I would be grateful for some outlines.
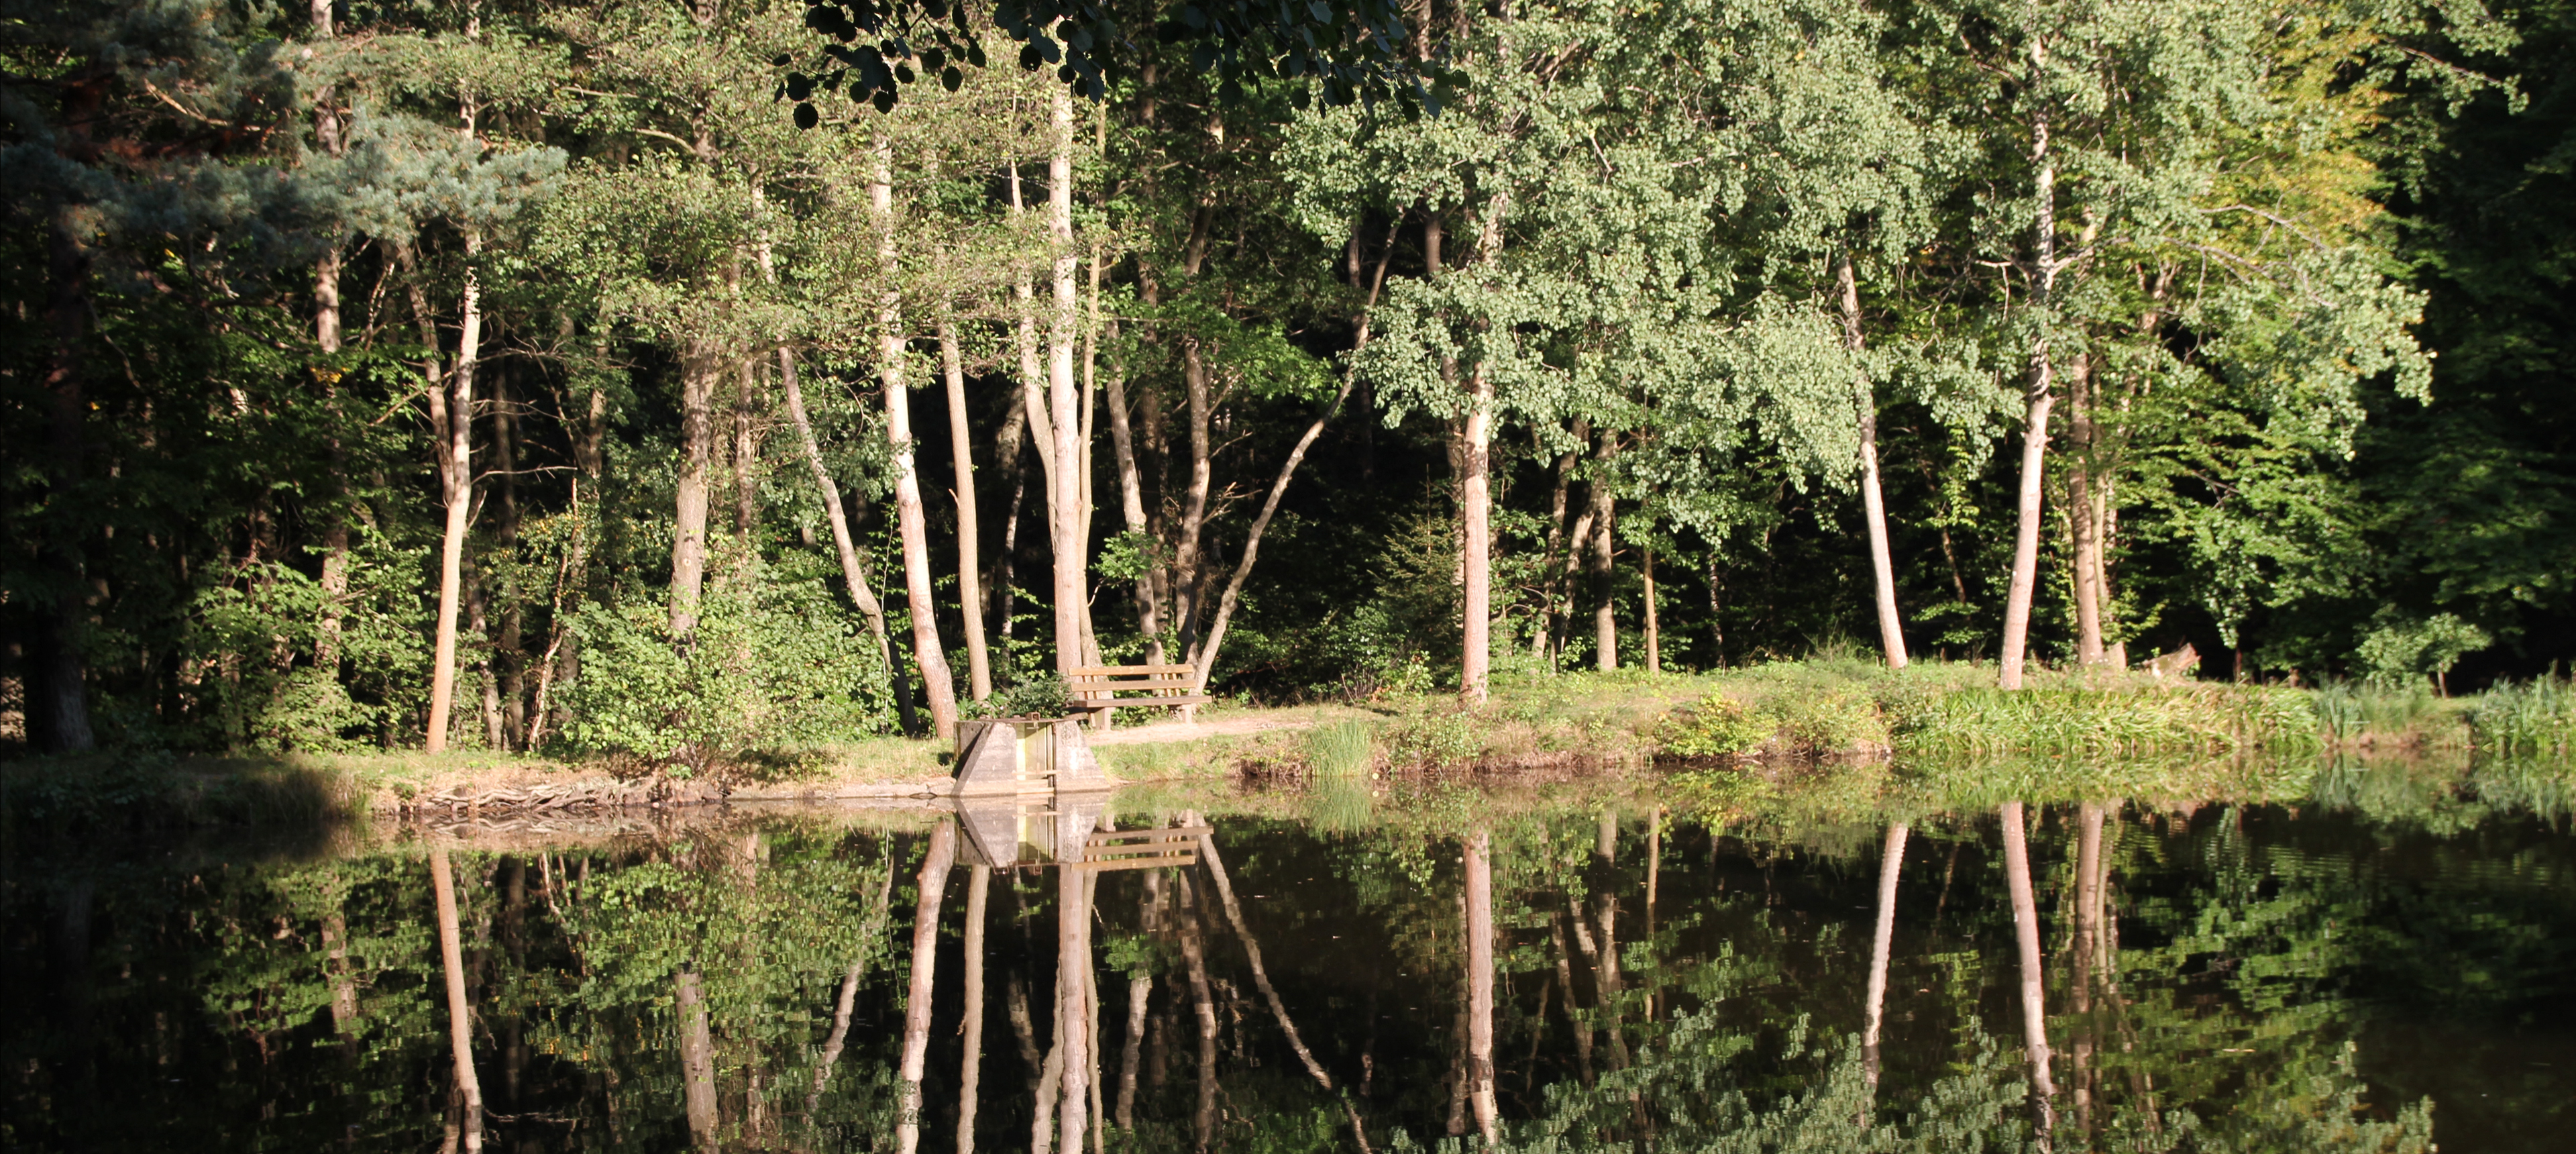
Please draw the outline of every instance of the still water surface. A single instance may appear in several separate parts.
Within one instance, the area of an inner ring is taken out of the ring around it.
[[[1995,809],[1797,827],[1716,826],[1663,812],[1651,780],[1519,790],[1343,785],[1293,791],[1128,794],[1017,809],[703,813],[679,819],[379,830],[275,844],[199,840],[17,844],[5,857],[5,1084],[0,1139],[11,1150],[682,1150],[1020,1150],[1291,1151],[1479,1144],[1486,1124],[1513,1149],[1748,1150],[2247,1150],[2564,1151],[2576,1142],[2576,842],[2563,818],[2483,805],[2401,808],[2116,802],[2028,806],[2022,818],[2035,966],[2025,965],[2005,828]],[[450,978],[472,1011],[465,1043],[484,1120],[470,1134],[449,1011]],[[2025,1004],[2042,1005],[2047,1062],[2033,1065]],[[453,900],[454,964],[442,960],[441,896]]]

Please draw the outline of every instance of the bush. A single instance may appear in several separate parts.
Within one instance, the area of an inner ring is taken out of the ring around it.
[[[1068,684],[1056,674],[1021,679],[1009,686],[999,687],[984,701],[963,703],[961,715],[972,718],[1063,717],[1072,706]]]
[[[744,773],[777,760],[763,752],[812,747],[892,729],[887,674],[876,652],[819,581],[763,582],[750,589],[714,588],[703,598],[699,626],[686,640],[671,637],[662,608],[648,605],[587,605],[572,627],[579,647],[580,671],[564,689],[567,719],[557,739],[563,751],[576,756],[630,760],[679,778],[714,772]]]
[[[1722,694],[1712,694],[1693,707],[1670,714],[1654,736],[1661,754],[1684,758],[1726,758],[1756,751],[1768,735],[1766,729],[1752,718],[1743,704]]]

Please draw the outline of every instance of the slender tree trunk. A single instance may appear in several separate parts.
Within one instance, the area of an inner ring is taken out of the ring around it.
[[[1230,880],[1212,835],[1202,835],[1199,840],[1202,858],[1206,864],[1228,920],[1245,947],[1255,983],[1307,1073],[1327,1094],[1335,1091],[1333,1081],[1308,1048],[1266,972],[1258,939],[1254,937],[1231,888]],[[1346,1097],[1341,1103],[1351,1124],[1358,1149],[1364,1154],[1370,1150],[1363,1122]]]
[[[467,997],[457,896],[452,869],[445,848],[435,848],[429,854],[446,1001],[454,1083],[462,1104],[462,1148],[469,1154],[479,1152],[482,1145],[482,1100],[472,1053],[471,1007]]]
[[[1594,1031],[1581,1012],[1576,995],[1571,963],[1572,951],[1569,944],[1565,920],[1551,914],[1549,923],[1558,986],[1564,990],[1564,1010],[1574,1037],[1579,1078],[1587,1089],[1595,1084],[1595,1074],[1592,1061]]]
[[[1058,85],[1050,88],[1051,149],[1046,223],[1052,251],[1053,313],[1048,345],[1048,389],[1057,467],[1051,480],[1055,496],[1053,608],[1058,674],[1067,677],[1083,662],[1082,624],[1087,592],[1087,543],[1079,539],[1080,481],[1075,363],[1079,298],[1075,279],[1080,257],[1073,244],[1071,201],[1073,177],[1073,112],[1070,93]],[[1068,1120],[1068,1133],[1079,1138],[1079,1122]],[[1077,1143],[1067,1142],[1064,1154],[1079,1154]],[[1067,1079],[1074,1080],[1076,1063],[1067,1062]]]
[[[2089,355],[2079,352],[2070,356],[2066,378],[2069,407],[2067,459],[2068,510],[2072,540],[2071,575],[2077,622],[2077,650],[2079,666],[2087,667],[2102,663],[2104,654],[2101,608],[2101,545],[2092,480],[2095,399]]]
[[[905,732],[917,732],[916,718],[903,674],[894,654],[882,604],[871,589],[859,558],[849,517],[837,485],[826,467],[808,416],[793,353],[783,348],[778,354],[783,392],[803,453],[822,500],[846,590],[860,612],[889,675]]]
[[[1561,583],[1555,575],[1565,556],[1559,551],[1579,548],[1579,543],[1568,543],[1568,503],[1572,476],[1578,457],[1573,451],[1559,454],[1552,469],[1552,487],[1549,518],[1542,563],[1542,615],[1533,631],[1532,654],[1544,660],[1557,652],[1554,637],[1561,624],[1558,605]],[[1551,674],[1557,671],[1555,661],[1549,660],[1547,668]]]
[[[2104,808],[2094,802],[2079,805],[2078,846],[2074,911],[2074,973],[2069,989],[2075,1027],[2071,1055],[2074,1072],[2072,1096],[2078,1129],[2092,1130],[2092,1097],[2097,1030],[2092,997],[2096,977],[2101,936],[2100,873]]]
[[[1141,473],[1138,467],[1123,371],[1114,361],[1107,387],[1113,454],[1120,485],[1122,522],[1128,534],[1143,535],[1151,532],[1143,498]],[[1166,664],[1158,601],[1150,573],[1140,573],[1135,581],[1134,600],[1139,630],[1145,639],[1147,664]]]
[[[973,1154],[980,1093],[981,1046],[985,1011],[985,928],[991,867],[979,864],[970,866],[964,930],[963,1019],[961,1025],[961,1061],[956,1142],[957,1154]]]
[[[1202,934],[1202,915],[1192,886],[1185,873],[1176,879],[1181,899],[1180,946],[1198,1025],[1198,1092],[1195,1116],[1195,1150],[1203,1154],[1212,1145],[1216,1106],[1215,1066],[1219,1026],[1207,971]]]
[[[1028,266],[1016,265],[1013,288],[1015,308],[1015,345],[1021,371],[1022,415],[1042,468],[1049,540],[1054,541],[1058,525],[1057,457],[1053,423],[1048,414],[1049,400],[1046,367],[1038,333],[1033,280]],[[1008,184],[1012,218],[1016,221],[1024,211],[1017,161],[1008,164]]]
[[[1469,993],[1468,1070],[1469,1097],[1480,1134],[1488,1149],[1498,1145],[1497,1098],[1493,1060],[1495,998],[1495,967],[1490,834],[1479,829],[1467,837],[1464,851],[1466,902],[1465,929]]]
[[[1884,839],[1876,921],[1873,936],[1871,967],[1867,983],[1863,1051],[1865,1078],[1875,1088],[1879,1079],[1879,1054],[1897,898],[1903,856],[1909,832],[1907,824],[1899,822],[1889,825]]]
[[[1461,495],[1463,529],[1462,556],[1462,662],[1461,697],[1470,703],[1483,703],[1489,696],[1491,609],[1491,434],[1495,411],[1495,387],[1487,365],[1480,361],[1469,372],[1462,432],[1463,461]],[[1500,251],[1502,223],[1510,206],[1510,194],[1498,192],[1486,208],[1472,264],[1479,272],[1489,268]]]
[[[1085,1143],[1092,1071],[1090,993],[1092,964],[1089,929],[1091,914],[1087,885],[1094,871],[1060,867],[1056,872],[1058,884],[1058,1048],[1063,1052],[1057,1149],[1064,1154],[1081,1154]]]
[[[1133,1108],[1137,1090],[1142,1043],[1147,1030],[1153,980],[1150,970],[1140,970],[1130,981],[1127,1005],[1128,1023],[1115,1116],[1118,1128],[1132,1132],[1134,1127]],[[1138,924],[1148,939],[1159,937],[1162,888],[1161,871],[1151,871],[1143,882]]]
[[[1288,486],[1306,454],[1354,390],[1357,379],[1356,368],[1345,372],[1344,379],[1331,404],[1310,423],[1283,463],[1247,533],[1243,551],[1226,583],[1204,642],[1191,657],[1196,684],[1204,692],[1242,591],[1256,560],[1261,543]],[[1354,352],[1366,347],[1372,334],[1369,313],[1381,288],[1394,245],[1390,235],[1386,256],[1381,257],[1358,318]],[[1194,443],[1206,430],[1194,427]]]
[[[2040,934],[2028,858],[2024,807],[2022,802],[2006,802],[1999,808],[2008,886],[2013,911],[2020,968],[2020,997],[2031,1084],[2031,1101],[2041,1151],[2049,1150],[2054,1118],[2052,1099],[2056,1091],[2050,1072],[2050,1051],[2047,1033],[2043,963],[2040,948]]]
[[[1641,568],[1643,587],[1643,621],[1646,669],[1650,672],[1661,672],[1659,621],[1656,589],[1653,570],[1653,553],[1650,547],[1643,550]]]
[[[911,963],[905,1008],[903,1044],[898,1071],[901,1095],[897,1120],[897,1144],[900,1154],[915,1154],[919,1142],[923,1076],[935,987],[937,938],[944,887],[953,862],[956,831],[953,821],[942,821],[930,834],[917,880],[917,902],[912,934]]]
[[[67,512],[82,482],[86,413],[81,347],[92,308],[89,274],[93,258],[81,238],[85,226],[74,206],[58,209],[48,231],[48,297],[45,318],[53,340],[45,379],[48,392],[49,488],[56,510],[47,531],[46,553],[60,583],[31,688],[40,683],[42,701],[30,695],[29,722],[42,722],[46,748],[53,752],[83,752],[94,748],[94,737],[86,706],[86,666],[82,646],[89,614],[83,534]],[[72,130],[83,137],[97,112],[93,102]]]
[[[349,567],[346,453],[338,426],[340,417],[339,370],[326,369],[325,396],[327,418],[333,422],[327,445],[330,481],[329,506],[322,520],[321,605],[315,648],[315,666],[322,676],[337,682]],[[335,235],[315,264],[315,331],[317,348],[326,358],[338,354],[343,344],[341,307],[342,239]],[[326,86],[315,94],[315,137],[323,152],[335,158],[343,153],[344,141],[333,89]],[[318,42],[335,39],[333,0],[311,0],[309,8],[313,36]]]
[[[463,557],[472,504],[471,436],[475,370],[479,357],[481,318],[479,281],[471,263],[480,250],[480,234],[470,229],[465,232],[466,267],[458,351],[449,378],[449,391],[441,457],[445,511],[440,557],[440,583],[434,631],[432,680],[426,750],[435,754],[445,749],[456,675],[457,631],[462,585]]]
[[[992,679],[982,614],[984,601],[980,585],[980,538],[978,497],[975,483],[962,357],[953,323],[943,318],[937,328],[948,407],[957,517],[959,600],[969,666],[971,699],[980,702],[991,696]]]
[[[1594,455],[1596,471],[1588,488],[1593,522],[1591,570],[1596,638],[1596,669],[1607,672],[1618,670],[1618,634],[1615,601],[1614,569],[1616,545],[1614,531],[1615,489],[1608,477],[1617,452],[1617,432],[1604,429]]]
[[[686,345],[680,368],[681,392],[681,454],[675,484],[675,510],[669,624],[673,638],[684,638],[695,630],[707,559],[706,523],[709,505],[709,473],[713,456],[712,397],[718,361],[716,351],[706,340],[693,339]]]
[[[906,342],[901,329],[901,295],[892,285],[896,267],[891,178],[891,142],[880,135],[870,185],[871,206],[879,228],[879,260],[890,284],[879,306],[880,354],[888,442],[894,466],[898,521],[915,660],[926,691],[935,739],[944,743],[954,739],[956,719],[953,680],[938,633],[926,525],[915,462],[908,393],[902,365]]]
[[[694,1148],[704,1154],[711,1154],[719,1148],[720,1119],[715,1085],[716,1069],[710,1014],[700,974],[691,966],[681,969],[675,979],[675,1003],[680,1021],[679,1045],[683,1076],[683,1105]]]
[[[2050,151],[2048,113],[2041,107],[2032,116],[2035,210],[2031,293],[2029,306],[2034,317],[2034,337],[2030,353],[2023,449],[2021,456],[2015,543],[2002,638],[2000,687],[2009,691],[2022,688],[2029,621],[2035,587],[2049,416],[2055,400],[2050,336],[2056,274],[2054,196],[2054,161]],[[2044,66],[2045,51],[2036,41],[2032,47],[2034,75]]]
[[[1845,347],[1854,355],[1854,397],[1859,436],[1860,485],[1873,573],[1877,616],[1881,635],[1883,656],[1889,668],[1904,668],[1908,660],[1895,591],[1895,583],[1877,445],[1877,417],[1874,390],[1868,376],[1857,361],[1864,348],[1861,313],[1852,258],[1848,249],[1838,252],[1835,263]]]

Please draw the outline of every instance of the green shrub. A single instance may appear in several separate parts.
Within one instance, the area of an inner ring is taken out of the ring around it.
[[[1754,711],[1754,725],[1767,731],[1782,752],[1815,756],[1888,748],[1889,730],[1874,699],[1856,688],[1844,688],[1822,693],[1775,693],[1764,698]]]
[[[778,760],[760,752],[812,747],[890,729],[887,675],[874,647],[861,641],[857,626],[819,582],[763,582],[751,590],[711,588],[701,602],[698,628],[684,641],[671,637],[662,608],[645,604],[587,606],[572,625],[579,647],[579,672],[565,688],[566,721],[557,740],[568,755],[623,760],[680,777],[716,772],[751,773]]]
[[[1743,704],[1722,694],[1712,694],[1693,707],[1670,714],[1656,732],[1655,741],[1661,754],[1685,758],[1730,758],[1757,750],[1767,735],[1766,729],[1754,720]]]
[[[964,716],[975,718],[1034,717],[1061,717],[1066,715],[1071,705],[1071,696],[1067,683],[1058,675],[1047,674],[1033,677],[1025,677],[1013,684],[997,688],[985,701],[964,703],[960,709]]]
[[[1464,712],[1423,714],[1394,729],[1389,742],[1390,764],[1428,769],[1456,768],[1472,762],[1482,750],[1471,715]]]

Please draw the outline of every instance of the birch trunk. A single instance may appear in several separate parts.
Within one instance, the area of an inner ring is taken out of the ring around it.
[[[1086,588],[1086,543],[1079,539],[1078,417],[1075,372],[1079,300],[1076,281],[1079,256],[1074,247],[1071,216],[1073,116],[1070,92],[1059,86],[1050,86],[1051,151],[1046,221],[1052,255],[1053,312],[1048,341],[1048,389],[1056,468],[1051,479],[1054,523],[1053,610],[1058,675],[1068,677],[1083,661],[1082,627]],[[1076,1078],[1076,1063],[1067,1061],[1068,1082]],[[1069,1132],[1079,1137],[1078,1122],[1068,1121]],[[1068,1142],[1065,1154],[1078,1154],[1078,1147]]]
[[[2043,963],[2040,948],[2040,936],[2028,858],[2024,807],[2022,802],[2006,802],[1999,808],[2008,886],[2014,918],[2020,977],[2019,991],[2031,1085],[2031,1099],[2040,1150],[2048,1150],[2054,1117],[2052,1100],[2056,1091],[2050,1072],[2050,1051],[2047,1033]]]
[[[1056,871],[1058,910],[1058,1049],[1063,1052],[1057,1149],[1064,1154],[1081,1154],[1084,1147],[1089,1113],[1092,1038],[1090,1000],[1092,962],[1089,929],[1091,918],[1088,885],[1094,871],[1061,867]],[[1059,86],[1055,92],[1070,105]]]
[[[2032,113],[2035,211],[2030,307],[2034,317],[2035,334],[2029,355],[2023,452],[2021,456],[2015,542],[2001,646],[1999,686],[2007,691],[2023,687],[2028,628],[2035,585],[2049,416],[2055,400],[2050,331],[2057,264],[2055,250],[2054,163],[2049,140],[2050,121],[2044,107]],[[2045,49],[2035,42],[2032,48],[2034,79],[2045,63]]]
[[[1857,361],[1864,348],[1862,321],[1853,262],[1847,249],[1836,255],[1836,270],[1845,348],[1854,355],[1854,399],[1859,438],[1860,486],[1874,581],[1875,603],[1885,662],[1892,670],[1906,667],[1908,659],[1896,597],[1892,559],[1877,444],[1876,401],[1871,381]]]
[[[944,887],[953,861],[956,831],[953,822],[942,821],[930,834],[917,880],[917,900],[911,947],[911,962],[905,1006],[903,1045],[898,1072],[901,1085],[897,1130],[898,1154],[915,1154],[918,1146],[922,1097],[921,1089],[935,987],[937,938]]]
[[[456,889],[447,850],[438,847],[429,854],[445,991],[454,1084],[461,1102],[463,1150],[475,1154],[481,1150],[483,1105],[472,1053],[471,1007],[467,997]]]
[[[716,350],[704,340],[691,340],[684,351],[681,368],[681,455],[675,485],[675,515],[668,627],[675,638],[685,637],[694,631],[707,560],[706,524],[709,505],[709,474],[713,456],[712,398],[717,365]]]
[[[1653,569],[1653,554],[1651,548],[1643,549],[1641,566],[1643,609],[1643,637],[1645,649],[1645,667],[1650,672],[1661,672],[1658,604]]]
[[[975,484],[962,358],[954,325],[943,318],[937,327],[948,410],[954,478],[953,498],[957,511],[959,601],[969,666],[971,700],[982,702],[992,694],[992,679],[982,614],[983,599],[980,583],[980,536],[978,498]]]
[[[1197,690],[1204,692],[1243,588],[1257,558],[1260,545],[1289,484],[1308,451],[1353,392],[1357,381],[1356,368],[1347,369],[1342,383],[1330,405],[1307,428],[1284,461],[1248,531],[1243,550],[1224,588],[1204,642],[1191,657]],[[1382,286],[1395,239],[1390,236],[1386,255],[1381,257],[1358,319],[1353,353],[1367,346],[1371,335],[1369,312]],[[1195,442],[1204,430],[1194,428],[1194,457]],[[1141,501],[1137,507],[1137,519],[1141,524]],[[1159,663],[1151,656],[1148,663]]]
[[[961,1061],[956,1142],[957,1154],[973,1154],[979,1101],[982,1033],[984,1023],[985,935],[991,867],[979,864],[970,867],[964,930],[963,1020],[961,1026]]]
[[[1606,428],[1594,456],[1596,471],[1588,487],[1592,518],[1592,545],[1591,572],[1596,638],[1596,668],[1607,673],[1619,668],[1614,576],[1615,552],[1615,490],[1608,475],[1617,451],[1617,433]]]
[[[1488,367],[1480,361],[1470,370],[1461,437],[1462,445],[1462,659],[1461,697],[1471,703],[1482,703],[1489,698],[1491,608],[1491,501],[1490,446],[1496,396]],[[1480,270],[1489,267],[1500,250],[1502,222],[1509,209],[1510,193],[1498,193],[1488,205],[1471,265]]]
[[[327,441],[331,503],[322,525],[321,612],[317,625],[314,664],[324,675],[337,681],[343,625],[342,604],[347,592],[349,565],[348,487],[345,450],[335,426]],[[342,343],[341,292],[342,257],[340,240],[336,236],[315,263],[315,329],[317,348],[326,356],[339,353]],[[325,153],[335,157],[343,154],[344,145],[334,91],[326,86],[315,94],[315,136]],[[310,9],[312,32],[317,41],[335,39],[333,0],[311,0]],[[335,373],[325,385],[326,406],[335,423],[339,417],[338,377]]]
[[[1867,982],[1863,1053],[1865,1078],[1873,1088],[1879,1083],[1879,1054],[1899,881],[1909,827],[1901,822],[1889,825],[1884,839],[1876,921],[1873,934],[1871,966]]]
[[[1465,928],[1469,993],[1468,1074],[1469,1098],[1479,1132],[1488,1148],[1498,1145],[1497,1099],[1493,1061],[1495,994],[1495,969],[1490,834],[1480,829],[1469,836],[1464,847],[1466,902]]]
[[[879,304],[879,351],[888,441],[893,465],[900,539],[915,660],[928,700],[935,739],[943,743],[954,739],[956,719],[953,680],[938,633],[924,511],[915,462],[908,393],[903,367],[906,340],[901,330],[901,296],[893,284],[897,269],[891,185],[891,146],[889,138],[879,136],[870,183],[871,208],[879,229],[879,261],[890,283]]]
[[[1013,289],[1015,306],[1015,346],[1020,364],[1021,410],[1045,478],[1044,499],[1047,509],[1047,528],[1051,544],[1056,536],[1058,492],[1056,486],[1057,463],[1053,423],[1048,414],[1047,376],[1037,330],[1033,280],[1027,266],[1016,266]],[[1024,211],[1017,162],[1008,166],[1008,183],[1012,216],[1016,220]]]
[[[469,228],[464,235],[468,263],[463,290],[459,347],[450,374],[441,457],[442,489],[446,505],[440,555],[440,582],[434,630],[432,682],[425,749],[432,754],[444,750],[453,705],[464,548],[472,510],[471,429],[475,369],[479,358],[481,315],[479,282],[470,263],[480,250],[480,234]]]

